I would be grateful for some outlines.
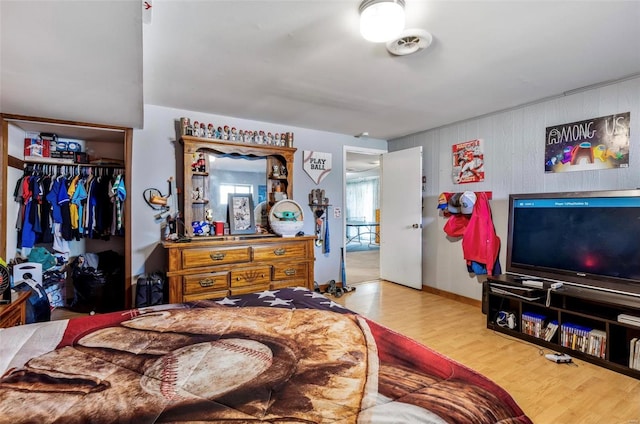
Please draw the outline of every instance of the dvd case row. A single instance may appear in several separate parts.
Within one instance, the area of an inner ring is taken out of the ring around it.
[[[570,323],[562,323],[560,333],[560,342],[562,346],[604,359],[606,354],[606,332],[604,331],[591,328]]]
[[[558,324],[556,320],[547,322],[546,316],[530,312],[524,312],[522,315],[522,332],[529,335],[549,341],[551,341],[558,328]]]

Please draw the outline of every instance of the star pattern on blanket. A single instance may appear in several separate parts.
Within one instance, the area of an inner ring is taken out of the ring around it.
[[[280,291],[278,290],[272,290],[274,291],[269,290],[265,290],[265,291],[257,293],[256,294],[258,295],[258,299],[261,299],[265,297],[271,297],[275,298],[277,297],[276,294]]]
[[[294,299],[286,299],[276,298],[272,300],[265,300],[262,302],[270,304],[270,306],[284,305],[285,306],[292,306],[291,303]]]
[[[221,305],[232,305],[236,306],[236,303],[240,301],[242,299],[230,299],[226,297],[222,299],[215,302]]]
[[[322,298],[326,298],[324,295],[318,292],[308,292],[310,293],[305,293],[304,296],[310,297],[313,299]]]
[[[323,305],[328,305],[329,308],[337,307],[338,308],[345,309],[343,306],[331,300],[327,301],[329,302],[318,302]]]
[[[229,307],[243,307],[252,306],[273,307],[293,309],[302,309],[317,308],[317,305],[323,305],[323,307],[336,313],[345,314],[352,313],[349,309],[330,299],[324,294],[301,287],[289,287],[275,290],[268,290],[230,297],[219,298],[212,301],[219,305]],[[201,307],[196,301],[194,305]]]

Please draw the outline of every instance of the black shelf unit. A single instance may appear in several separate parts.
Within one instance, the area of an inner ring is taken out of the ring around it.
[[[541,289],[524,286],[509,275],[501,275],[488,278],[484,283],[483,310],[487,316],[487,328],[499,332],[542,346],[556,352],[562,352],[574,357],[635,378],[640,380],[640,371],[629,367],[630,341],[634,338],[640,337],[640,327],[616,321],[618,316],[622,313],[640,317],[640,297],[565,284],[559,289],[549,291],[549,282]],[[602,358],[561,345],[561,325],[568,323],[575,324],[602,331],[606,334],[606,349]],[[546,316],[545,323],[553,320],[557,321],[559,327],[552,339],[548,341],[522,332],[522,314],[529,312]],[[514,314],[516,325],[513,329],[497,324],[496,319],[500,311]],[[523,293],[522,288],[534,289],[526,294],[527,298],[537,297],[537,299],[529,300],[516,296]],[[510,291],[512,286],[511,294],[505,293]]]

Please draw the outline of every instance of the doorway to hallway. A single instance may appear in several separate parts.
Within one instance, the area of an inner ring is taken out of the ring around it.
[[[380,249],[379,226],[380,218],[380,151],[359,149],[353,151],[345,149],[345,197],[344,201],[345,233],[345,254],[346,284],[353,285],[379,279]]]

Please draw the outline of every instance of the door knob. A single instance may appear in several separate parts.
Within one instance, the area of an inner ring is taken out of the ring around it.
[[[412,228],[417,228],[415,229],[420,228],[421,228],[421,224],[414,224],[413,223]]]

